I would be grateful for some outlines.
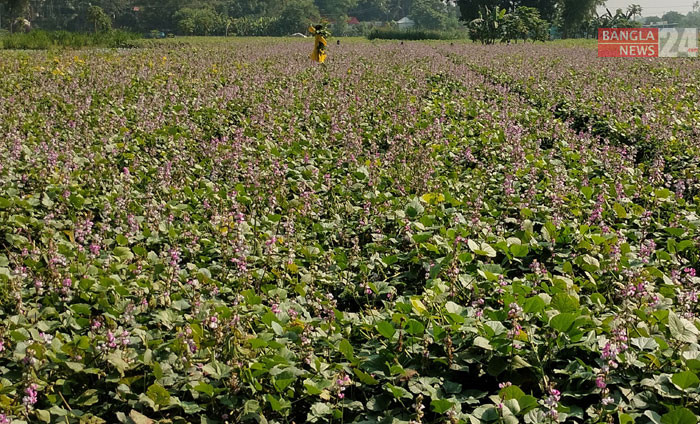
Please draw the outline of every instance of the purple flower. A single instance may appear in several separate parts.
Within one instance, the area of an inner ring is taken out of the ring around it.
[[[38,391],[37,393],[38,385],[31,383],[26,389],[25,387],[24,393],[27,395],[23,397],[22,401],[25,406],[30,407],[37,403],[37,399]]]
[[[603,376],[598,376],[596,379],[596,386],[601,389],[603,389],[607,386],[605,380]]]

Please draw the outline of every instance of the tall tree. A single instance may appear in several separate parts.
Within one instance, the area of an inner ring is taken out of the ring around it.
[[[441,29],[446,18],[446,14],[444,10],[444,4],[439,0],[416,0],[413,5],[410,17],[414,20],[419,27],[431,29]]]
[[[100,32],[107,32],[111,30],[112,23],[110,18],[101,7],[97,6],[90,6],[87,11],[87,19],[93,26],[95,33]]]
[[[357,6],[350,11],[347,15],[356,17],[361,21],[376,21],[389,20],[390,10],[391,12],[390,5],[388,0],[359,0]]]
[[[555,20],[559,0],[457,0],[456,2],[460,9],[461,15],[461,19],[468,22],[479,17],[480,8],[487,7],[491,9],[496,6],[509,12],[513,12],[519,7],[523,6],[537,9],[541,18],[551,21]]]
[[[319,10],[322,16],[336,19],[337,18],[343,15],[347,15],[349,11],[353,8],[357,6],[358,0],[315,0],[315,3]]]
[[[441,0],[415,0],[412,6],[410,16],[420,28],[435,29],[439,29],[444,30],[457,25],[456,14],[452,5],[447,4]]]
[[[641,17],[642,15],[642,9],[641,5],[637,4],[630,4],[627,9],[627,15],[628,19],[633,19],[638,16]]]
[[[236,18],[246,16],[261,16],[271,14],[274,12],[275,7],[279,6],[278,2],[274,0],[226,0],[223,4],[227,14],[232,17]]]
[[[389,0],[390,18],[392,20],[398,20],[406,16],[410,15],[414,1],[415,0]]]
[[[562,31],[564,38],[568,38],[576,36],[583,30],[586,24],[595,14],[597,6],[605,2],[602,0],[561,0],[560,6],[561,8],[561,19]]]
[[[14,23],[17,18],[24,18],[28,16],[29,10],[29,0],[0,0],[0,4],[3,6],[4,10],[7,16],[2,17],[10,24],[6,27],[9,27],[12,33],[14,27]]]
[[[506,10],[510,8],[510,0],[459,0],[457,1],[461,15],[461,19],[464,21],[469,22],[480,17],[480,10],[486,7],[491,10],[496,7]]]
[[[307,31],[309,25],[316,23],[320,20],[320,12],[312,0],[288,0],[281,11],[279,19],[277,23],[277,30],[280,35],[286,35],[299,32],[304,33]]]
[[[517,6],[521,6],[533,8],[537,9],[539,13],[541,18],[552,23],[556,18],[558,0],[522,0],[518,2]]]
[[[666,21],[670,24],[679,24],[684,17],[685,16],[680,13],[676,11],[669,11],[662,16],[662,21]]]
[[[679,27],[690,28],[695,28],[700,27],[700,11],[688,12],[685,17],[681,21],[679,24]]]

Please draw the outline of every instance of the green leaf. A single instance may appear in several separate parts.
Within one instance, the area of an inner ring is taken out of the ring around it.
[[[518,400],[526,395],[518,386],[514,385],[510,385],[500,390],[499,395],[503,400],[509,400],[513,399]]]
[[[51,415],[49,411],[45,410],[35,410],[34,412],[38,420],[47,423],[51,422]]]
[[[85,199],[82,195],[78,194],[71,194],[69,198],[70,201],[73,206],[78,209],[82,208],[82,207],[85,203]]]
[[[697,417],[689,409],[685,408],[679,408],[665,414],[661,418],[661,424],[697,424]]]
[[[618,412],[618,420],[619,424],[634,424],[635,422],[634,418],[627,414],[621,413],[623,412]]]
[[[580,264],[583,269],[587,271],[592,272],[596,271],[600,269],[600,265],[599,260],[589,255],[582,255],[581,258],[583,263],[581,264]]]
[[[290,385],[296,380],[296,376],[290,371],[286,371],[274,377],[274,385],[276,389],[280,392],[282,392]]]
[[[279,399],[271,394],[266,394],[266,398],[271,408],[275,411],[280,411],[284,409],[287,409],[290,405],[289,401],[287,401],[283,399]]]
[[[627,218],[627,213],[625,209],[621,204],[617,203],[613,204],[613,208],[618,218],[625,219]]]
[[[550,321],[550,326],[554,329],[560,332],[565,333],[570,329],[576,319],[577,315],[570,313],[560,313],[552,318]]]
[[[211,378],[219,380],[228,376],[231,371],[231,367],[215,360],[210,363],[206,365],[202,368],[202,371],[208,374]]]
[[[684,390],[692,387],[696,387],[700,384],[700,380],[694,372],[690,371],[685,371],[676,373],[671,378],[672,382],[680,388]]]
[[[42,199],[41,204],[46,207],[49,208],[51,208],[54,204],[53,200],[49,197],[47,193],[44,193],[42,197]]]
[[[518,401],[521,410],[520,413],[525,414],[539,405],[537,400],[534,396],[526,395],[519,398]]]
[[[378,380],[377,380],[369,374],[368,374],[364,372],[359,369],[355,368],[353,371],[360,381],[364,384],[370,385],[374,385],[378,384]]]
[[[196,403],[195,402],[181,401],[181,406],[184,412],[189,415],[196,414],[200,412],[204,409]]]
[[[128,261],[133,259],[134,255],[128,247],[117,247],[113,250],[113,254],[119,258],[123,261]]]
[[[121,351],[115,350],[107,356],[108,362],[114,366],[119,371],[122,376],[125,370],[129,369],[129,364],[123,359]]]
[[[473,345],[481,348],[487,350],[493,350],[493,348],[490,344],[489,340],[481,336],[477,336],[473,341]]]
[[[682,228],[668,227],[664,229],[666,232],[675,237],[679,237],[683,236],[684,233],[685,235],[685,230]]]
[[[681,252],[693,246],[694,246],[695,242],[692,240],[683,240],[678,243],[676,247],[678,252]]]
[[[258,401],[256,400],[250,399],[245,402],[243,406],[243,413],[244,415],[251,414],[256,414],[261,410],[260,405]]]
[[[411,304],[416,312],[420,315],[428,314],[427,313],[427,309],[420,299],[421,298],[415,297],[410,300]]]
[[[425,327],[422,323],[414,319],[411,319],[406,322],[406,331],[411,335],[419,335],[424,333]]]
[[[561,312],[571,312],[576,311],[580,308],[579,300],[572,296],[565,293],[558,293],[553,296],[551,303],[551,306],[555,309]]]
[[[120,246],[124,246],[128,245],[129,242],[127,238],[124,236],[120,234],[116,236],[116,240],[117,242]]]
[[[698,329],[689,321],[684,318],[677,316],[674,312],[670,312],[668,316],[668,325],[671,336],[680,341],[684,342],[693,343],[697,342]]]
[[[345,357],[348,361],[353,362],[354,362],[355,358],[354,357],[354,351],[352,346],[349,342],[348,340],[344,339],[340,342],[339,346],[339,350]]]
[[[382,262],[387,265],[392,265],[398,262],[398,256],[396,255],[392,255],[382,258]]]
[[[430,239],[431,238],[433,234],[429,232],[423,232],[412,235],[412,239],[417,243],[423,243]]]
[[[525,257],[529,254],[529,249],[528,245],[520,244],[514,244],[510,246],[510,252],[516,257]]]
[[[415,200],[415,199],[408,203],[405,209],[406,215],[411,218],[415,218],[417,216],[422,214],[424,210],[424,208],[421,203],[417,200]]]
[[[89,316],[91,311],[91,306],[87,304],[74,304],[70,306],[70,309],[77,313],[77,314]]]
[[[214,390],[213,386],[204,382],[201,382],[196,386],[194,388],[195,391],[208,395],[209,397],[213,397],[214,391]]]
[[[661,189],[657,189],[655,192],[656,197],[663,199],[667,198],[670,196],[671,192],[669,189],[665,188]]]
[[[309,413],[309,417],[306,419],[313,418],[317,419],[323,417],[332,413],[331,407],[327,404],[323,402],[318,402],[312,405]]]
[[[482,242],[480,245],[476,242],[470,239],[468,241],[468,245],[471,250],[478,255],[490,257],[496,257],[498,252],[486,242]]]
[[[412,399],[413,395],[405,389],[399,386],[394,386],[394,385],[390,383],[386,383],[386,387],[389,389],[393,396],[397,399],[403,398]]]
[[[21,342],[25,341],[29,339],[29,336],[26,330],[22,329],[21,330],[17,330],[13,331],[10,332],[10,335],[13,341],[17,342]]]
[[[268,346],[268,342],[264,340],[257,338],[252,338],[254,339],[249,339],[248,341],[251,345],[252,348],[257,349]]]
[[[654,338],[648,337],[640,337],[631,339],[631,344],[641,350],[650,350],[652,351],[659,347],[659,345]]]
[[[545,309],[546,304],[543,299],[539,296],[535,296],[525,300],[523,304],[523,311],[526,313],[538,313]]]
[[[387,321],[381,321],[383,322],[379,322],[376,326],[377,331],[384,337],[390,340],[392,339],[396,331],[392,323]]]
[[[585,186],[581,188],[581,190],[582,194],[588,199],[590,200],[593,193],[593,189],[592,188],[588,186]]]
[[[169,405],[170,399],[170,395],[167,389],[157,383],[155,383],[148,387],[147,395],[150,399],[154,401],[156,405],[165,406]]]
[[[452,401],[445,399],[433,399],[431,402],[431,408],[434,412],[438,414],[442,414],[450,410],[454,405]]]

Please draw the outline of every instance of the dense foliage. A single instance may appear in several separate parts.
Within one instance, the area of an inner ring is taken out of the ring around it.
[[[89,12],[98,6],[115,27],[145,33],[154,30],[190,35],[226,35],[231,20],[244,19],[248,20],[267,19],[280,20],[279,25],[269,26],[270,32],[264,35],[288,35],[294,32],[308,20],[317,20],[320,15],[332,24],[334,33],[340,35],[355,35],[374,23],[385,24],[409,16],[424,29],[447,30],[459,26],[459,11],[452,1],[440,0],[214,0],[192,1],[188,0],[0,0],[0,27],[14,31],[22,30],[20,25],[13,25],[15,18],[25,19],[35,28],[50,30],[92,31],[95,26]],[[346,25],[353,17],[359,19],[363,24]]]
[[[483,7],[479,14],[479,18],[472,20],[468,25],[469,36],[471,40],[480,42],[484,44],[492,44],[497,41],[508,42],[521,40],[544,41],[549,40],[549,24],[541,18],[538,9],[522,6],[507,14],[507,9],[503,9],[497,7]]]
[[[310,64],[308,41],[247,41],[182,48],[166,44],[150,49],[79,52],[0,52],[0,347],[0,422],[111,423],[184,422],[588,423],[693,424],[700,413],[699,284],[700,116],[699,61],[598,59],[593,48],[534,44],[485,46],[469,43],[347,43],[329,46],[329,59],[323,68]]]

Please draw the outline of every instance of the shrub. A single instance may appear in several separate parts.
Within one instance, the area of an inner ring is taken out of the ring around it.
[[[52,31],[36,30],[28,33],[16,33],[0,38],[0,46],[4,49],[23,49],[36,50],[56,48],[108,47],[114,48],[123,47],[128,47],[131,41],[140,38],[138,34],[122,31],[113,31],[94,34],[79,33],[64,31]]]
[[[457,39],[463,36],[457,31],[448,32],[450,31],[424,30],[405,30],[389,28],[380,28],[370,31],[367,36],[368,40],[381,39],[408,40],[442,40]]]

